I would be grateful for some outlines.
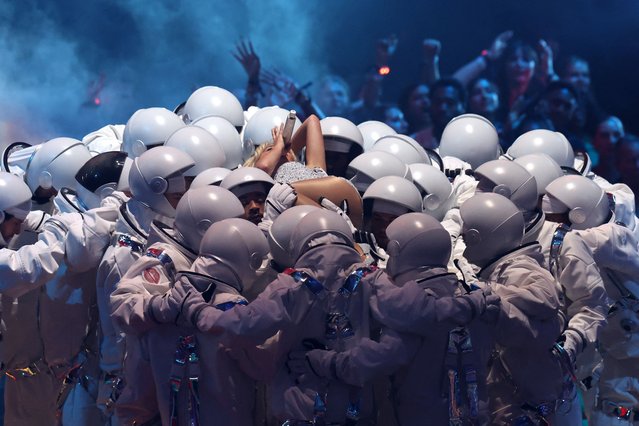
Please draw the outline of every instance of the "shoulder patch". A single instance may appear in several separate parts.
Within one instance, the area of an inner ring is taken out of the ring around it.
[[[226,311],[238,305],[240,305],[245,306],[249,304],[243,299],[238,299],[234,301],[230,301],[222,303],[215,305],[216,308],[222,311]]]
[[[160,256],[164,251],[165,250],[154,248],[148,248],[146,252],[146,256],[157,258],[161,257]]]
[[[118,247],[125,247],[130,248],[134,252],[139,253],[143,253],[144,245],[130,236],[126,234],[114,234],[112,238],[113,238],[113,244]]]
[[[291,268],[287,268],[284,273],[290,275],[296,282],[300,283],[310,290],[313,294],[318,295],[323,292],[324,288],[323,284],[303,271],[299,271]]]
[[[169,254],[164,250],[162,249],[156,248],[150,247],[152,248],[148,248],[146,252],[146,256],[156,258],[165,266],[172,265],[173,261]]]

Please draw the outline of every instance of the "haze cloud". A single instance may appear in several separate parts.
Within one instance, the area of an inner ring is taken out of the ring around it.
[[[277,66],[305,82],[324,67],[318,53],[321,43],[314,34],[310,2],[270,1],[219,1],[211,2],[150,0],[138,1],[68,1],[26,0],[19,2],[3,2],[0,6],[0,16],[5,24],[0,26],[0,105],[2,142],[21,140],[37,142],[61,135],[79,137],[108,123],[124,123],[137,108],[161,106],[171,109],[185,99],[197,87],[213,83],[231,89],[244,87],[246,80],[245,73],[229,52],[241,37],[251,38],[264,66]],[[100,105],[95,105],[94,94],[98,94]]]

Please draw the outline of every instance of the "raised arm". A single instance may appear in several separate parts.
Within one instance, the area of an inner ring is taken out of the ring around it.
[[[540,72],[535,74],[540,81],[543,86],[547,85],[551,82],[559,79],[555,72],[554,67],[554,56],[552,48],[549,43],[542,39],[540,39],[538,43],[538,49],[540,53],[539,57],[540,59],[540,67],[539,65]]]
[[[422,43],[422,50],[421,73],[420,78],[422,83],[431,84],[440,79],[439,61],[439,57],[441,50],[441,41],[434,39],[424,39]]]
[[[452,76],[459,81],[465,86],[478,77],[487,68],[490,61],[494,61],[500,58],[507,46],[508,41],[513,37],[513,31],[505,31],[497,36],[488,50],[483,51],[481,55],[474,59],[457,70]]]
[[[273,99],[273,104],[285,105],[293,101],[301,107],[302,114],[297,116],[301,119],[315,115],[324,118],[318,107],[304,91],[313,83],[309,82],[300,87],[294,79],[277,68],[271,68],[263,71],[261,75],[261,81],[266,84],[272,87],[272,91],[276,93],[273,97],[278,99]]]
[[[261,65],[259,57],[255,52],[252,43],[249,41],[241,41],[236,44],[236,51],[230,53],[234,56],[234,57],[243,67],[248,77],[244,107],[247,110],[249,106],[256,106],[258,103],[260,93],[261,95],[260,74]]]
[[[268,144],[255,163],[255,167],[261,169],[271,176],[274,174],[282,157],[285,153],[285,147],[282,133],[283,131],[283,125],[273,128],[271,132],[273,139],[273,144]]]
[[[362,103],[367,108],[373,108],[379,104],[382,92],[382,84],[385,77],[390,71],[389,64],[391,58],[395,52],[398,44],[398,38],[394,33],[389,36],[378,40],[376,45],[375,66],[366,73],[364,77],[364,83],[361,89],[359,99],[357,103]]]
[[[324,141],[320,125],[320,121],[317,116],[311,115],[306,119],[302,125],[293,136],[291,142],[291,148],[296,155],[306,146],[306,166],[310,168],[318,167],[326,171],[326,163],[325,156]]]

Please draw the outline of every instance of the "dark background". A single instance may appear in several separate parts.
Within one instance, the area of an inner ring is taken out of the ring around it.
[[[302,83],[315,80],[327,72],[344,76],[357,94],[363,73],[373,62],[375,41],[394,32],[400,40],[385,87],[385,100],[393,101],[404,86],[417,80],[421,39],[436,38],[442,41],[441,74],[449,74],[488,47],[499,32],[512,29],[516,37],[535,43],[540,37],[559,47],[558,55],[577,54],[590,61],[594,91],[604,109],[620,116],[630,131],[639,133],[639,85],[636,78],[639,68],[639,3],[633,0],[549,1],[498,0],[404,1],[339,1],[243,0],[233,1],[123,0],[101,1],[2,0],[0,6],[0,143],[21,139],[36,142],[60,135],[78,137],[109,123],[124,123],[137,108],[155,106],[174,107],[197,87],[213,83],[233,90],[245,86],[246,76],[229,53],[240,36],[252,39],[265,67],[276,65]],[[96,95],[101,105],[94,105]]]

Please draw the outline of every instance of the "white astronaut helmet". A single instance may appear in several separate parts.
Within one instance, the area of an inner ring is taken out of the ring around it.
[[[165,146],[173,147],[187,153],[195,161],[195,165],[186,171],[184,175],[190,177],[194,177],[204,170],[214,167],[220,167],[224,165],[226,161],[225,153],[221,145],[213,135],[201,127],[189,125],[181,128],[168,137]]]
[[[466,259],[480,267],[486,266],[492,261],[521,246],[525,229],[524,217],[520,210],[508,199],[498,194],[492,193],[477,193],[461,205],[460,212],[463,223],[461,234],[466,247],[463,254]]]
[[[409,165],[411,172],[413,182],[420,191],[422,199],[422,211],[441,221],[452,206],[454,200],[453,193],[453,186],[445,175],[439,168],[426,164],[417,163]]]
[[[535,129],[527,132],[518,137],[512,145],[507,149],[507,155],[513,158],[517,158],[527,154],[539,153],[543,153],[548,155],[552,158],[562,167],[573,167],[575,157],[573,149],[570,143],[561,133],[543,129]]]
[[[498,159],[500,151],[499,139],[497,131],[493,124],[488,119],[476,114],[463,114],[452,119],[445,128],[442,134],[439,149],[439,153],[441,157],[452,156],[471,164],[473,170],[488,161]]]
[[[420,146],[418,142],[406,135],[395,134],[383,137],[376,141],[371,148],[372,151],[385,151],[395,156],[401,160],[406,164],[422,163],[431,164],[430,157],[423,147]]]
[[[348,165],[352,160],[363,152],[363,137],[360,131],[355,124],[346,119],[339,117],[327,117],[319,121],[324,140],[327,174],[340,177],[345,177]]]
[[[219,186],[221,182],[227,175],[231,173],[231,170],[221,167],[216,167],[204,170],[198,174],[190,185],[190,189],[194,189],[203,187],[213,185]]]
[[[389,256],[386,270],[393,279],[403,273],[423,267],[446,267],[451,255],[451,242],[450,235],[436,218],[424,213],[409,213],[398,217],[387,227],[386,232],[389,241],[386,250]]]
[[[323,209],[318,209],[307,214],[299,220],[292,233],[289,245],[290,256],[297,262],[302,255],[312,248],[328,244],[336,244],[341,245],[354,246],[354,240],[349,225],[341,216],[334,212]]]
[[[155,212],[171,218],[175,216],[176,210],[167,199],[165,194],[174,193],[183,194],[186,190],[186,183],[183,173],[194,165],[194,161],[188,154],[175,148],[162,146],[147,151],[133,160],[128,177],[130,190],[134,198],[147,206]]]
[[[220,186],[229,190],[235,194],[239,198],[248,193],[255,192],[263,192],[267,195],[275,182],[267,173],[260,169],[253,167],[242,167],[232,171],[221,181]]]
[[[547,185],[554,180],[564,175],[563,171],[557,162],[553,158],[546,154],[542,153],[537,153],[520,156],[513,161],[523,166],[528,172],[534,176],[537,184],[537,191],[540,196],[544,194]]]
[[[492,192],[503,196],[509,199],[523,212],[530,212],[536,210],[539,196],[535,177],[531,174],[522,166],[512,161],[504,159],[500,159],[487,162],[483,164],[474,171],[475,180],[479,181],[475,192]]]
[[[7,214],[15,217],[20,220],[24,220],[31,209],[31,203],[32,192],[24,181],[19,177],[7,172],[0,171],[0,223],[4,222]]]
[[[422,209],[422,198],[418,189],[412,181],[396,176],[386,176],[377,180],[370,185],[362,197],[364,206],[364,213],[365,217],[369,217],[374,212],[379,212],[393,214],[397,216],[410,212],[420,212]]]
[[[542,208],[545,214],[567,214],[572,228],[581,230],[598,226],[607,222],[611,219],[612,215],[610,200],[604,190],[590,179],[580,175],[566,175],[555,180],[546,187],[546,192],[542,200]]]
[[[26,170],[28,164],[32,158],[39,145],[33,146],[27,142],[17,141],[7,145],[2,152],[2,162],[0,170],[12,173],[21,177],[24,177]]]
[[[79,200],[83,203],[87,210],[99,207],[102,200],[118,188],[123,178],[122,173],[127,157],[126,152],[114,151],[111,151],[98,154],[86,162],[75,175],[77,183],[76,190]]]
[[[173,227],[178,237],[188,248],[197,253],[199,249],[202,238],[209,227],[213,224],[224,219],[241,217],[244,213],[244,209],[236,196],[226,189],[215,186],[209,186],[201,188],[190,189],[182,196],[176,208],[175,219]],[[228,244],[229,240],[224,242]]]
[[[128,176],[129,178],[129,173],[133,164],[133,159],[127,155],[123,167],[120,180],[116,188],[117,191],[130,192],[129,181]]]
[[[186,103],[186,100],[183,101],[174,107],[173,112],[177,115],[183,119],[183,113],[184,107]]]
[[[371,148],[376,141],[385,136],[391,135],[395,135],[397,132],[391,127],[385,123],[379,121],[373,120],[369,120],[371,121],[366,121],[359,124],[357,126],[361,133],[363,137],[364,143],[364,151],[366,152],[371,149]]]
[[[248,121],[243,132],[242,137],[243,143],[248,146],[256,147],[264,143],[273,142],[271,130],[275,127],[285,123],[289,115],[289,111],[276,106],[262,108],[254,113]],[[293,130],[293,135],[301,125],[301,121],[296,118],[295,124]]]
[[[36,191],[38,187],[45,189],[53,188],[58,191],[63,188],[76,189],[76,185],[75,176],[78,171],[88,160],[92,158],[90,152],[82,142],[76,139],[64,137],[52,139],[40,145],[34,153],[27,167],[26,174],[26,180],[32,192]]]
[[[237,98],[229,91],[216,86],[205,86],[194,91],[187,100],[182,111],[184,120],[188,124],[202,117],[212,115],[222,117],[231,123],[239,132],[244,125],[244,112],[241,104]]]
[[[425,151],[427,152],[429,159],[430,164],[438,168],[440,171],[445,172],[446,167],[445,166],[443,158],[442,158],[436,150],[428,148],[427,150],[425,147]]]
[[[345,153],[349,153],[353,158],[363,152],[364,146],[364,138],[361,132],[357,126],[349,120],[341,117],[324,117],[320,122],[321,130],[324,137],[325,147],[326,151],[332,151]]]
[[[164,108],[155,107],[137,110],[129,119],[124,129],[121,150],[127,153],[130,158],[136,158],[150,148],[163,145],[171,134],[177,130],[185,126],[184,122],[174,113]]]
[[[252,223],[243,219],[229,218],[215,223],[210,226],[202,239],[200,250],[200,256],[210,257],[226,266],[231,273],[236,277],[239,288],[235,288],[241,293],[250,290],[249,286],[254,282],[259,269],[268,255],[269,247],[266,238],[260,229]]]
[[[398,158],[384,151],[370,151],[361,154],[351,161],[347,169],[346,178],[348,178],[362,195],[370,185],[376,180],[384,176],[399,176],[406,179],[411,179],[411,175],[409,167]]]
[[[202,127],[214,136],[222,146],[226,156],[226,160],[224,167],[232,170],[242,164],[245,155],[242,141],[236,128],[227,120],[221,117],[215,116],[204,116],[192,122],[191,125]]]
[[[574,163],[572,168],[580,174],[584,176],[589,176],[592,170],[592,161],[588,153],[582,150],[575,151],[575,158]]]
[[[271,256],[278,267],[283,268],[293,267],[296,259],[292,258],[289,248],[293,231],[301,219],[311,212],[321,210],[319,207],[308,205],[298,205],[285,210],[274,220],[272,225],[268,232],[267,238],[270,248]]]

